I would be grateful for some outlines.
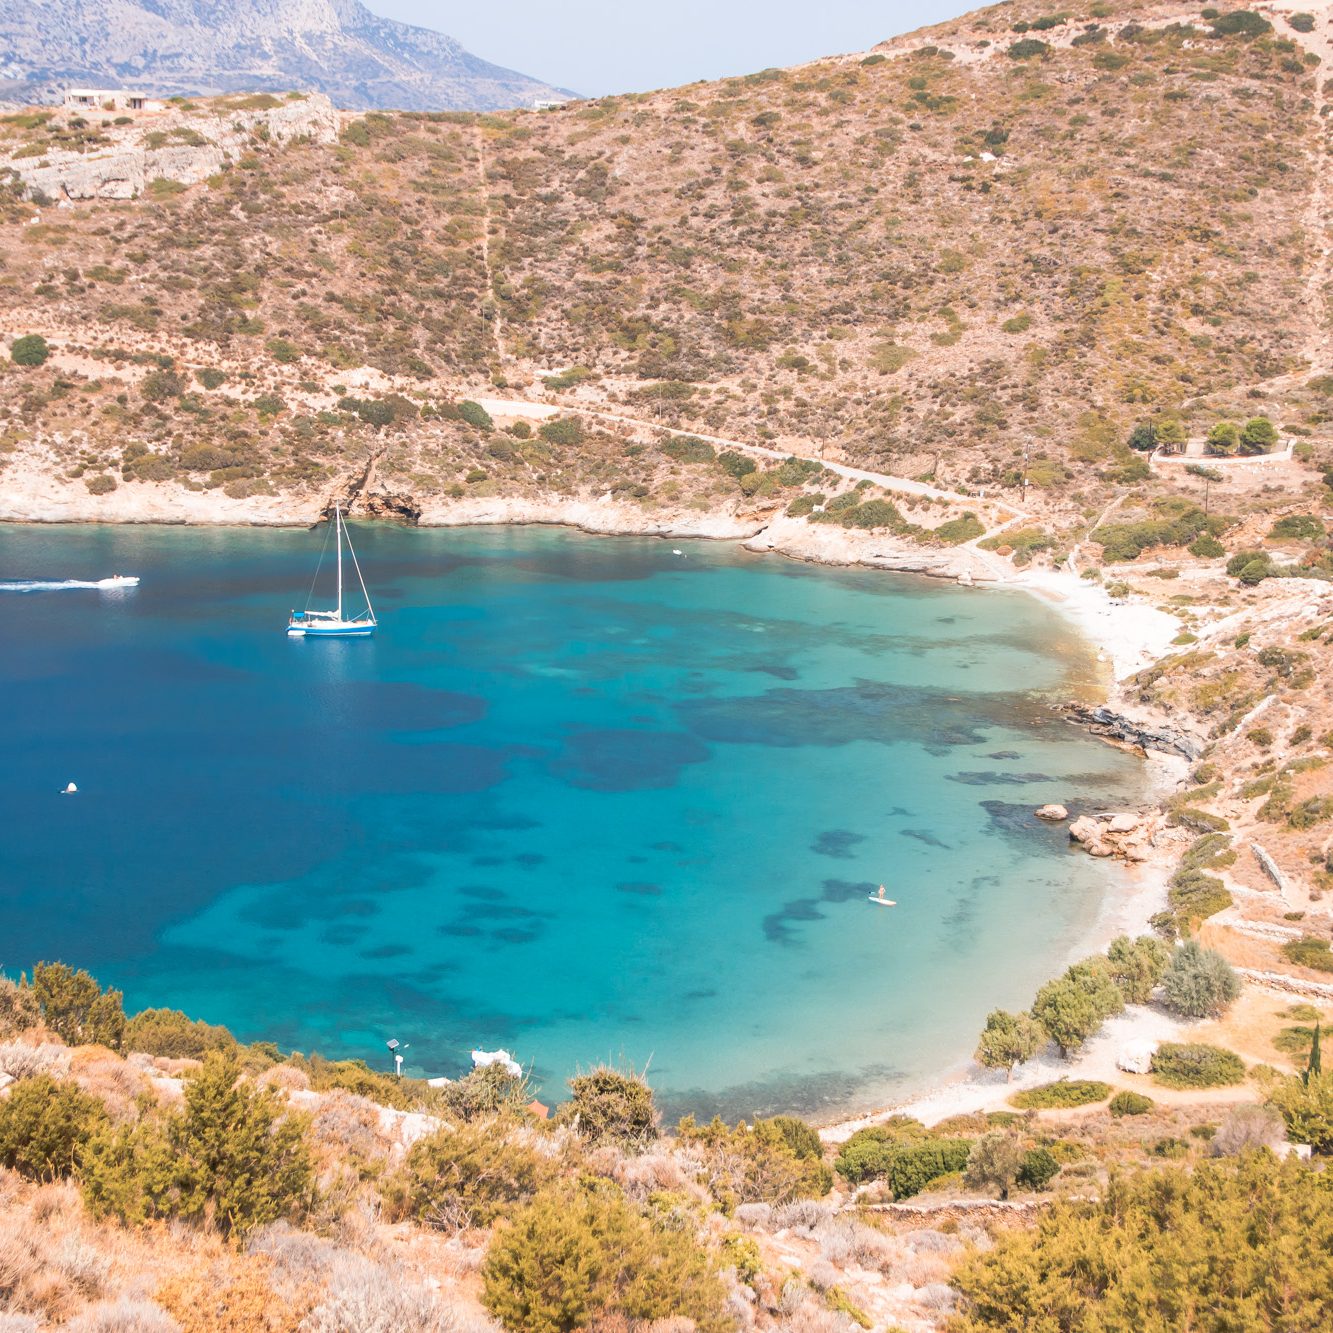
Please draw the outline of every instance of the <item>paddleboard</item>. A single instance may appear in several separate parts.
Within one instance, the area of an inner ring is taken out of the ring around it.
[[[869,895],[868,900],[879,905],[890,907],[897,905],[896,901],[885,898],[881,898],[876,895]]]

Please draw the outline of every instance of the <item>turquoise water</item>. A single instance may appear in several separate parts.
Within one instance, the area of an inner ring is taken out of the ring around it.
[[[58,956],[124,989],[128,1006],[169,1005],[285,1047],[387,1063],[386,1038],[407,1042],[410,1071],[459,1073],[472,1046],[509,1046],[554,1096],[576,1067],[607,1059],[645,1066],[672,1110],[833,1114],[870,1107],[929,1082],[967,1054],[989,1008],[1021,1003],[1092,930],[1107,874],[1030,815],[1045,800],[1111,802],[1138,789],[1138,765],[1054,718],[1045,706],[1091,676],[1086,650],[1054,613],[1021,594],[973,591],[889,574],[822,569],[712,543],[593,538],[541,529],[417,530],[353,528],[383,626],[374,641],[300,642],[283,635],[288,608],[303,603],[323,535],[296,531],[0,528],[0,579],[95,579],[119,570],[143,576],[134,592],[0,590],[0,794],[7,818],[0,858],[0,962],[9,972]],[[882,881],[901,906],[880,910],[865,898]]]

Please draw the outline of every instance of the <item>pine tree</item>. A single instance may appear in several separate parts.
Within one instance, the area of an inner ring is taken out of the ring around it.
[[[1311,1076],[1318,1077],[1322,1074],[1321,1055],[1321,1027],[1317,1020],[1314,1031],[1312,1044],[1306,1069],[1302,1077],[1302,1083],[1308,1087]]]

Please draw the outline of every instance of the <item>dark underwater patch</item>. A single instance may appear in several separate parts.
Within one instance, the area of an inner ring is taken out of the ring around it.
[[[811,846],[811,850],[817,854],[836,859],[852,859],[853,849],[860,843],[866,841],[866,835],[843,829],[834,829],[820,832]]]
[[[1026,785],[1055,782],[1056,778],[1042,773],[1016,773],[993,771],[964,771],[958,773],[947,775],[947,780],[965,785],[982,786]]]
[[[899,829],[900,836],[911,838],[931,847],[942,849],[950,849],[950,844],[945,843],[929,830],[915,829]]]
[[[682,766],[705,762],[709,756],[709,748],[697,738],[683,733],[655,732],[615,729],[589,729],[573,732],[565,742],[564,753],[548,766],[552,775],[572,786],[591,790],[613,792],[670,788],[677,782]]]
[[[662,887],[655,883],[639,881],[618,882],[615,887],[618,893],[648,897],[662,896],[663,891]]]

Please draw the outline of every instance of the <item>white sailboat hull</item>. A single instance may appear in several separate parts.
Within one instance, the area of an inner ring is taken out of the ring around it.
[[[339,509],[334,507],[334,528],[337,556],[337,604],[335,610],[316,610],[292,611],[287,629],[288,638],[365,638],[374,635],[377,623],[367,590]],[[348,618],[344,618],[343,583],[343,548],[345,540],[365,603],[365,611]]]
[[[377,626],[372,622],[331,622],[319,623],[315,622],[299,623],[293,621],[289,626],[287,632],[289,637],[308,637],[313,638],[336,637],[371,637]]]

